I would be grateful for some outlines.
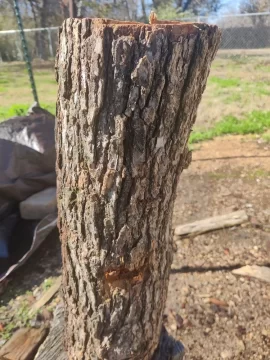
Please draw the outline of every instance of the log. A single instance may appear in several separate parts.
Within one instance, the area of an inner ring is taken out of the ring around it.
[[[48,333],[48,328],[32,329],[27,328],[23,328],[16,331],[9,341],[4,345],[0,351],[0,360],[32,360],[34,357],[40,345],[44,340]]]
[[[150,25],[102,19],[67,19],[62,26],[56,68],[59,87],[58,91],[56,136],[57,150],[57,175],[59,224],[63,261],[63,294],[66,318],[65,333],[68,357],[73,360],[92,359],[129,360],[174,359],[182,357],[182,348],[168,337],[161,347],[162,322],[173,252],[172,213],[179,175],[192,159],[187,145],[190,132],[195,120],[197,110],[220,39],[220,32],[217,27],[199,23],[159,22]]]
[[[29,313],[31,315],[32,315],[37,312],[40,308],[47,304],[58,291],[60,289],[61,283],[61,276],[57,278],[54,283],[41,297],[38,301],[34,303]]]
[[[35,360],[68,360],[64,345],[63,336],[65,323],[64,322],[64,309],[63,304],[59,304],[56,309],[54,313],[54,319],[51,326],[51,330],[49,334],[44,342],[40,347],[38,353],[35,358]],[[165,328],[163,327],[159,344],[159,346],[154,355],[153,360],[160,360],[164,359],[164,353],[166,356],[165,358],[170,358],[170,356],[172,360],[182,360],[184,355],[184,350],[183,345],[179,342],[170,337]]]
[[[35,360],[68,360],[67,355],[65,351],[64,344],[64,336],[63,338],[64,330],[64,308],[61,302],[56,308],[54,312],[54,316],[49,334],[43,344],[41,345],[35,358]]]
[[[213,217],[187,224],[177,226],[175,229],[175,235],[180,236],[194,235],[201,234],[207,232],[234,226],[239,225],[248,221],[248,217],[245,211],[242,210],[223,215]]]
[[[262,281],[270,283],[270,269],[269,267],[253,265],[252,266],[248,265],[232,271],[232,272],[234,275],[243,276],[254,278]]]

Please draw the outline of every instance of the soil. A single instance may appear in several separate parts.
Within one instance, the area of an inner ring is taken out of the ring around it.
[[[7,279],[0,283],[0,347],[4,344],[17,329],[28,326],[38,328],[44,325],[49,325],[49,321],[52,317],[53,310],[60,300],[59,294],[52,299],[51,302],[32,315],[29,314],[30,309],[53,284],[55,280],[61,273],[61,256],[59,236],[57,230],[51,232],[46,241],[32,256],[25,265],[20,268]]]
[[[251,220],[242,226],[220,230],[190,238],[174,238],[177,247],[172,268],[165,319],[171,335],[183,342],[186,347],[186,360],[253,359],[270,359],[270,284],[256,280],[233,275],[232,270],[248,264],[270,266],[270,147],[260,139],[239,136],[221,138],[201,144],[193,154],[193,162],[187,171],[183,173],[179,183],[173,221],[174,226],[237,210],[244,209]],[[216,159],[224,156],[227,159]],[[213,160],[201,161],[209,158]]]
[[[178,187],[173,220],[174,226],[237,210],[245,209],[251,221],[241,226],[221,230],[193,237],[175,238],[176,247],[169,288],[167,305],[164,320],[171,335],[183,342],[186,347],[186,360],[255,359],[270,359],[270,284],[248,278],[237,277],[231,273],[233,269],[249,264],[270,266],[270,145],[264,142],[258,137],[227,136],[197,145],[193,153],[193,161],[188,170],[183,173]],[[35,254],[26,265],[13,275],[2,294],[0,312],[0,330],[1,344],[17,328],[26,324],[37,327],[50,319],[46,310],[52,311],[59,300],[60,294],[32,319],[22,317],[19,313],[26,303],[29,308],[45,291],[46,278],[52,282],[61,272],[61,260],[59,240],[56,231],[50,238]],[[10,322],[14,325],[9,332],[3,332]]]

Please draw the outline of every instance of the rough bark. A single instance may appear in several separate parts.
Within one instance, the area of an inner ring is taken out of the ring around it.
[[[61,236],[63,260],[63,288],[66,322],[66,345],[69,359],[78,360],[84,359],[139,360],[175,358],[171,355],[154,355],[159,342],[172,257],[172,240],[171,221],[174,201],[179,174],[190,163],[191,155],[187,147],[188,138],[196,116],[197,109],[220,38],[218,27],[203,24],[159,23],[151,25],[96,19],[68,19],[62,26],[57,64],[57,74],[59,86],[57,106],[57,154],[59,225]]]
[[[51,325],[51,329],[49,334],[43,343],[40,347],[36,356],[33,360],[68,360],[67,355],[64,348],[64,339],[63,335],[65,327],[64,322],[64,312],[62,302],[56,308],[54,312],[54,317]]]

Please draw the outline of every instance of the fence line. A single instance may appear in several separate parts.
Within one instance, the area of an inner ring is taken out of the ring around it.
[[[219,52],[230,51],[235,54],[242,53],[242,50],[252,50],[252,55],[258,48],[258,55],[263,50],[266,55],[268,50],[270,56],[270,11],[268,12],[262,12],[247,14],[229,14],[202,16],[178,19],[181,21],[193,21],[211,23],[217,24],[222,30],[222,40]],[[25,29],[25,34],[27,39],[28,45],[32,59],[39,58],[43,59],[54,58],[58,44],[58,31],[59,27],[52,27]],[[21,46],[18,30],[2,30],[0,33],[0,61],[10,61],[23,60],[23,56]]]
[[[215,19],[231,18],[246,17],[259,16],[270,15],[270,11],[268,12],[264,12],[250,13],[232,14],[223,14],[217,15],[201,16],[199,15],[195,17],[185,17],[177,20],[182,21],[198,21],[199,18],[199,22],[200,21],[204,19],[214,18]]]
[[[24,29],[24,32],[31,32],[46,31],[57,30],[60,28],[58,27],[46,27],[44,28],[30,28]],[[10,34],[19,33],[19,30],[2,30],[0,31],[0,35],[3,34],[3,35],[6,34]]]

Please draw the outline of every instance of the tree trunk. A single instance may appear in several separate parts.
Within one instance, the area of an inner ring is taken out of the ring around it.
[[[61,236],[63,260],[63,288],[66,322],[66,344],[69,360],[98,359],[121,360],[178,359],[162,346],[157,350],[161,333],[172,255],[172,238],[171,223],[173,206],[179,174],[189,164],[191,157],[187,147],[188,138],[196,116],[197,109],[220,38],[218,27],[203,24],[159,23],[151,25],[96,19],[68,19],[61,28],[57,70],[59,87],[57,106],[57,158],[59,225]]]
[[[141,0],[142,15],[142,20],[146,22],[148,20],[147,18],[146,11],[145,0]]]

